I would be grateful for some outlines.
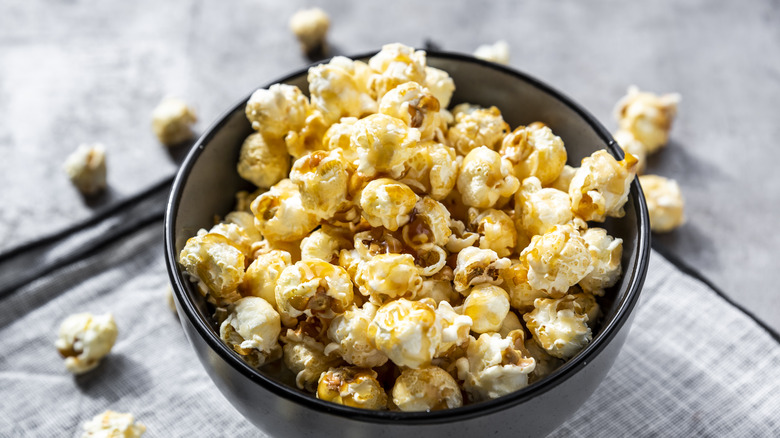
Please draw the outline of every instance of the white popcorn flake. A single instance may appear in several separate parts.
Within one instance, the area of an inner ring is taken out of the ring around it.
[[[520,185],[519,181],[513,174],[510,163],[502,159],[498,153],[484,146],[480,146],[470,151],[463,160],[460,172],[457,181],[457,188],[462,196],[464,205],[479,208],[492,208],[503,197],[510,197],[516,192]]]
[[[360,197],[360,206],[362,210],[362,215],[371,226],[376,227],[382,226],[389,230],[394,231],[408,222],[412,211],[417,203],[418,197],[407,185],[388,178],[381,178],[371,181],[363,190]]]
[[[92,144],[94,145],[80,144],[76,150],[67,157],[63,165],[63,168],[71,181],[82,194],[89,196],[97,194],[105,189],[106,185],[106,176],[107,172],[105,156],[106,155],[105,148],[102,144]]]
[[[243,143],[240,151],[237,169],[240,176],[261,188],[269,188],[286,177],[290,167],[290,156],[284,143],[280,138],[264,137],[261,133],[257,132],[248,136]]]
[[[575,301],[576,297],[571,294],[558,299],[551,299],[541,298],[536,300],[534,304],[534,310],[523,316],[527,327],[534,339],[548,354],[561,359],[569,359],[584,348],[591,341],[592,333],[588,323],[589,318],[585,312]]]
[[[368,329],[369,337],[373,338],[376,347],[390,358],[396,365],[414,368],[419,368],[430,364],[441,342],[442,330],[441,322],[435,313],[436,306],[434,301],[426,298],[419,301],[412,301],[401,298],[383,305],[379,308]]]
[[[510,60],[510,48],[508,43],[502,39],[492,44],[487,44],[478,46],[474,53],[475,57],[480,59],[505,65],[508,65]]]
[[[319,8],[311,8],[298,10],[289,20],[289,28],[295,35],[299,41],[303,52],[308,54],[324,48],[326,37],[330,24],[330,19],[326,12]]]
[[[557,179],[564,168],[567,158],[567,153],[561,138],[553,134],[552,130],[541,122],[535,122],[525,126],[520,126],[503,138],[499,152],[501,156],[512,163],[514,174],[520,181],[532,176],[537,177],[544,186],[549,185]]]
[[[181,99],[169,96],[162,99],[162,100],[152,112],[152,128],[161,143],[167,146],[173,146],[183,142],[193,137],[192,127],[197,121],[197,117],[193,109],[190,107]]]
[[[474,401],[478,401],[496,398],[511,393],[528,385],[528,375],[535,369],[535,360],[525,351],[523,330],[514,330],[504,337],[497,333],[481,334],[478,339],[472,339],[468,347],[467,356],[457,360],[456,365],[458,372],[458,378],[463,381],[463,388],[471,397]]]
[[[339,367],[330,369],[321,375],[316,394],[317,398],[339,404],[359,408],[377,410],[387,408],[388,395],[377,379],[377,374],[374,370],[352,367]]]
[[[455,408],[464,405],[460,389],[457,382],[451,375],[441,368],[436,366],[426,366],[417,369],[411,368],[403,370],[401,374],[396,380],[392,390],[392,402],[402,411],[429,411]]]
[[[220,327],[220,338],[238,353],[250,364],[255,367],[261,366],[276,355],[278,359],[279,349],[278,338],[281,332],[280,316],[270,303],[259,297],[252,296],[239,299],[235,304],[231,312]]]
[[[646,149],[647,154],[652,154],[667,144],[670,130],[677,111],[677,106],[682,98],[676,93],[657,95],[653,93],[640,91],[638,87],[631,86],[624,97],[616,104],[614,112],[615,117],[621,130],[629,131]]]
[[[520,189],[515,193],[515,208],[519,215],[521,228],[528,237],[545,233],[557,225],[564,225],[570,223],[574,218],[571,208],[571,199],[567,192],[563,192],[554,188],[543,188],[539,179],[535,177],[529,177],[524,180]]]
[[[639,179],[647,203],[651,227],[654,232],[668,232],[677,228],[685,223],[684,206],[684,200],[678,183],[672,179],[667,178],[655,175],[641,175]]]
[[[591,258],[587,243],[572,225],[554,226],[546,234],[534,236],[530,244],[520,255],[520,261],[526,265],[528,269],[527,277],[529,285],[534,289],[543,291],[552,296],[559,296],[566,293],[570,287],[576,284],[592,271]]]
[[[623,161],[618,161],[605,150],[599,150],[582,160],[581,167],[577,169],[568,188],[572,203],[572,211],[586,221],[603,221],[608,217],[622,217],[625,213],[623,207],[628,198],[629,190],[636,173],[636,159],[628,153]]]
[[[118,335],[118,331],[112,314],[94,315],[90,313],[72,314],[61,323],[58,334],[58,338],[55,342],[55,346],[62,357],[64,357],[67,370],[74,374],[83,374],[97,367],[102,359],[110,352]]]
[[[417,292],[422,286],[422,278],[413,256],[409,254],[390,254],[378,254],[369,260],[361,262],[358,267],[355,278],[355,284],[359,287],[362,294],[369,297],[370,301],[375,304],[380,305],[390,300],[401,297],[415,298]]]
[[[509,259],[505,258],[499,258],[495,251],[488,249],[483,249],[472,247],[466,247],[458,253],[456,267],[454,271],[454,280],[455,290],[463,294],[467,291],[470,286],[476,285],[481,283],[498,284],[502,282],[502,272],[510,267],[511,263]]]
[[[84,430],[81,438],[140,438],[146,431],[146,427],[141,423],[136,421],[134,417],[131,413],[121,413],[108,410],[87,421],[83,426]]]
[[[295,318],[302,315],[313,316],[324,319],[331,319],[335,316],[344,312],[352,303],[354,298],[352,282],[347,272],[341,267],[316,259],[298,262],[284,269],[278,279],[275,291],[276,301],[279,312],[284,316]]]
[[[496,150],[509,130],[509,126],[504,120],[498,108],[494,106],[485,108],[465,103],[456,106],[453,110],[453,115],[456,123],[447,131],[447,138],[460,155],[465,155],[474,149],[483,146],[492,150]]]
[[[318,110],[323,116],[328,125],[337,122],[343,117],[360,117],[376,112],[377,102],[369,90],[368,79],[369,75],[373,74],[369,66],[362,62],[352,60],[342,56],[335,56],[327,64],[321,64],[311,67],[308,72],[308,80],[312,106]]]
[[[332,342],[326,346],[325,352],[329,354],[333,352],[339,353],[345,361],[358,367],[371,368],[383,365],[389,359],[386,355],[377,349],[368,334],[368,327],[376,314],[377,307],[370,303],[365,303],[362,308],[352,307],[344,313],[335,317],[328,328],[328,336]]]
[[[303,128],[309,111],[309,101],[298,87],[285,84],[275,84],[266,89],[258,89],[252,94],[247,102],[245,109],[246,116],[252,125],[253,129],[270,139],[283,139],[291,131],[297,131]]]
[[[449,105],[453,93],[455,89],[455,83],[447,72],[433,67],[426,67],[424,72],[426,72],[424,85],[436,98],[439,102],[441,109],[446,109]]]
[[[370,77],[370,87],[377,99],[381,99],[386,93],[399,85],[409,82],[415,82],[419,84],[424,84],[425,80],[427,61],[425,52],[417,50],[399,43],[383,45],[382,50],[369,59],[368,65],[377,73]]]

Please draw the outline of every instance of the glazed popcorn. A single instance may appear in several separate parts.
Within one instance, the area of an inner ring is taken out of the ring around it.
[[[492,44],[481,45],[475,50],[474,55],[477,58],[505,65],[509,64],[510,56],[510,48],[507,42],[503,40],[500,40]]]
[[[614,114],[620,129],[630,132],[646,149],[647,154],[651,154],[666,145],[673,120],[677,112],[677,106],[681,99],[680,95],[675,93],[671,94],[658,95],[648,92],[641,92],[637,86],[631,86],[624,97],[616,104]]]
[[[596,152],[576,168],[565,164],[568,156],[562,140],[540,121],[510,127],[498,108],[461,102],[449,111],[455,85],[448,73],[428,66],[424,52],[393,43],[364,63],[339,56],[309,69],[307,88],[277,85],[256,91],[246,106],[246,116],[255,131],[244,140],[237,167],[238,174],[258,188],[237,193],[235,209],[190,239],[180,253],[180,265],[211,304],[224,342],[246,363],[272,375],[295,376],[296,387],[329,402],[367,409],[422,411],[451,408],[506,395],[546,376],[587,345],[598,329],[600,306],[621,276],[622,241],[592,222],[621,216],[637,164],[632,155],[620,162],[604,151]]]
[[[80,144],[76,150],[67,157],[63,165],[63,168],[71,181],[81,193],[88,196],[94,195],[105,189],[106,185],[106,177],[107,171],[105,157],[105,147],[101,144],[92,144],[94,145]]]
[[[323,49],[325,42],[327,32],[329,28],[330,22],[328,15],[321,8],[310,8],[297,11],[291,18],[289,22],[289,27],[300,43],[302,51],[307,54]]]
[[[181,99],[169,96],[164,98],[154,109],[152,113],[152,128],[161,143],[167,146],[173,146],[188,140],[193,137],[192,127],[197,121],[197,117],[193,109],[190,107]]]
[[[684,206],[684,200],[680,188],[676,181],[663,177],[655,175],[641,175],[639,179],[647,203],[651,227],[654,232],[669,232],[685,223]]]
[[[80,436],[83,438],[140,438],[146,431],[146,427],[141,423],[136,421],[133,415],[129,413],[121,413],[108,410],[87,421],[83,427],[85,432]]]
[[[66,369],[73,374],[82,374],[92,370],[98,366],[100,362],[111,350],[118,335],[118,331],[112,314],[94,315],[90,313],[80,313],[68,316],[61,324],[55,346],[60,354],[64,359]]]

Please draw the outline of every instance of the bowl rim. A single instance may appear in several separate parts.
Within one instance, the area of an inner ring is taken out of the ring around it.
[[[635,269],[631,273],[627,290],[611,320],[605,321],[598,335],[580,352],[546,377],[524,388],[498,398],[451,409],[427,412],[378,411],[355,408],[324,401],[265,376],[245,362],[214,333],[208,323],[200,318],[194,304],[186,296],[185,285],[188,281],[179,267],[175,246],[175,220],[186,181],[205,146],[228,121],[233,113],[245,105],[251,92],[218,117],[190,149],[176,174],[167,204],[164,220],[164,250],[167,268],[180,309],[199,335],[218,356],[236,371],[268,391],[289,401],[319,412],[357,421],[376,423],[411,425],[444,423],[464,420],[512,408],[553,389],[567,380],[594,358],[611,342],[627,320],[638,301],[648,268],[650,251],[650,230],[648,213],[642,190],[637,177],[631,184],[629,200],[633,203],[638,221]],[[478,64],[515,77],[544,92],[571,109],[589,125],[604,142],[605,148],[618,158],[623,158],[623,152],[606,128],[589,112],[566,95],[530,75],[510,67],[479,59],[467,54],[453,52],[426,50],[428,58],[438,58]],[[310,67],[328,62],[332,57],[308,65],[260,87],[267,88],[271,85],[288,81],[306,74]],[[357,60],[366,59],[379,52],[374,51],[348,57]]]

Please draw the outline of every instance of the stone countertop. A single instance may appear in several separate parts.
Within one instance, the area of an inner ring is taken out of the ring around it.
[[[669,0],[642,3],[609,1],[499,2],[468,8],[440,0],[421,3],[405,0],[390,3],[333,1],[319,4],[331,15],[330,54],[354,54],[378,49],[383,44],[396,41],[422,48],[428,40],[446,51],[472,53],[478,45],[506,39],[511,49],[511,66],[537,77],[578,101],[612,130],[612,107],[632,83],[652,92],[678,92],[683,96],[669,146],[650,159],[647,172],[677,179],[686,197],[688,223],[670,234],[653,236],[670,252],[696,269],[734,300],[776,330],[780,330],[780,300],[770,273],[780,267],[777,259],[780,235],[775,231],[780,200],[780,177],[775,171],[780,151],[773,143],[780,137],[777,104],[780,99],[780,4],[771,0],[732,2],[726,0],[677,2]],[[195,104],[200,120],[196,128],[203,131],[221,112],[260,85],[308,63],[286,25],[291,14],[312,2],[270,2],[235,0],[229,2],[140,0],[136,2],[9,0],[0,5],[0,195],[0,253],[65,228],[173,175],[184,150],[167,150],[157,142],[150,129],[150,112],[164,94],[178,95]],[[74,190],[61,168],[63,160],[80,143],[103,142],[108,150],[109,190],[97,199],[85,199]]]

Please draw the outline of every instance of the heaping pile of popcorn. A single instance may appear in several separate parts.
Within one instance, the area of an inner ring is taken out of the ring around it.
[[[621,277],[622,240],[589,223],[622,216],[637,162],[629,153],[621,162],[602,149],[583,159],[580,168],[569,167],[563,141],[539,121],[511,130],[496,107],[485,108],[466,103],[447,110],[455,85],[447,72],[426,66],[426,53],[400,44],[389,44],[366,63],[338,57],[308,70],[310,99],[295,86],[277,84],[252,94],[245,112],[255,131],[243,143],[237,168],[239,174],[259,187],[255,193],[238,192],[236,208],[209,230],[202,229],[186,243],[178,260],[215,308],[222,340],[255,368],[280,359],[295,376],[296,385],[325,400],[359,408],[416,411],[453,408],[511,393],[548,374],[589,344],[600,313],[598,298]]]

